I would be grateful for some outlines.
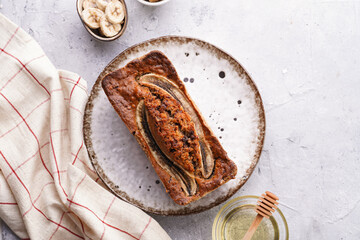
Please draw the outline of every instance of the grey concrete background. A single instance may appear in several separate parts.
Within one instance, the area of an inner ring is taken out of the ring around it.
[[[283,203],[281,207],[287,218],[292,239],[360,239],[360,194],[359,190],[360,114],[359,100],[360,86],[360,0],[255,0],[251,1],[237,0],[215,1],[174,0],[163,6],[156,8],[146,7],[134,0],[126,0],[130,16],[128,28],[121,38],[111,43],[98,42],[91,38],[81,24],[75,9],[75,0],[31,0],[3,0],[3,7],[0,12],[22,27],[39,42],[56,67],[76,72],[87,79],[89,90],[104,66],[119,53],[129,46],[151,38],[166,35],[183,35],[203,39],[223,49],[235,57],[249,72],[258,86],[266,107],[267,129],[264,150],[259,163],[252,177],[236,195],[260,194],[266,190],[271,190],[279,195]],[[221,205],[201,214],[179,217],[169,217],[153,216],[174,239],[211,239],[211,229],[213,220]],[[5,226],[2,235],[5,240],[16,239]]]

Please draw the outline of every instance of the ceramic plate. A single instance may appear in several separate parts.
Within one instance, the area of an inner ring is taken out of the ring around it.
[[[184,37],[168,36],[147,41],[129,48],[116,57],[103,71],[99,76],[91,92],[86,109],[84,120],[84,137],[91,161],[99,176],[112,192],[120,198],[148,212],[166,215],[179,215],[200,212],[208,209],[221,203],[230,197],[244,184],[251,174],[260,156],[265,132],[265,117],[261,97],[254,83],[248,74],[238,62],[222,50],[204,41]],[[111,105],[101,87],[101,80],[107,74],[126,65],[129,61],[144,55],[153,50],[160,50],[170,59],[177,70],[179,76],[183,81],[190,95],[200,110],[231,159],[236,163],[238,170],[236,178],[230,181],[201,199],[185,206],[176,205],[165,191],[150,163],[143,151]]]

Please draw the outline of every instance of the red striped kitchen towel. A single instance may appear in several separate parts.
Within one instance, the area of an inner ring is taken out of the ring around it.
[[[89,161],[87,151],[83,141],[82,129],[84,108],[88,97],[86,81],[74,73],[56,69],[45,55],[39,45],[25,32],[0,14],[0,216],[19,237],[37,239],[169,239],[169,237],[156,221],[139,209],[117,198],[98,184],[97,177]]]

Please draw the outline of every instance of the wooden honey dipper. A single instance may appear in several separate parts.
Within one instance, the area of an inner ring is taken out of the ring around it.
[[[245,235],[242,240],[250,240],[264,217],[268,219],[277,208],[278,202],[276,201],[280,199],[274,194],[268,191],[266,191],[266,195],[262,193],[262,195],[257,202],[257,205],[255,210],[257,213],[257,215],[249,229]]]

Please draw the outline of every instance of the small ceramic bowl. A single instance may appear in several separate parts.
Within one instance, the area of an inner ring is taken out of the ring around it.
[[[124,0],[118,0],[123,4],[125,11],[125,16],[123,24],[122,22],[122,27],[120,31],[115,35],[112,37],[106,37],[101,35],[98,29],[91,29],[86,25],[82,19],[81,14],[83,9],[82,5],[84,0],[77,0],[76,5],[78,14],[80,18],[83,25],[89,34],[93,37],[98,40],[107,42],[115,40],[121,36],[122,36],[126,29],[128,22],[128,15],[127,8],[126,4]]]
[[[156,2],[151,2],[144,0],[138,0],[139,2],[145,5],[150,6],[159,6],[164,4],[170,1],[171,0],[163,0]]]
[[[257,196],[242,196],[234,199],[225,204],[220,210],[215,218],[212,229],[212,240],[223,240],[242,239],[249,228],[252,222],[255,218],[257,214],[255,211],[256,204],[259,197]],[[264,218],[259,226],[252,239],[261,240],[289,240],[289,229],[285,218],[279,207],[269,219]]]

